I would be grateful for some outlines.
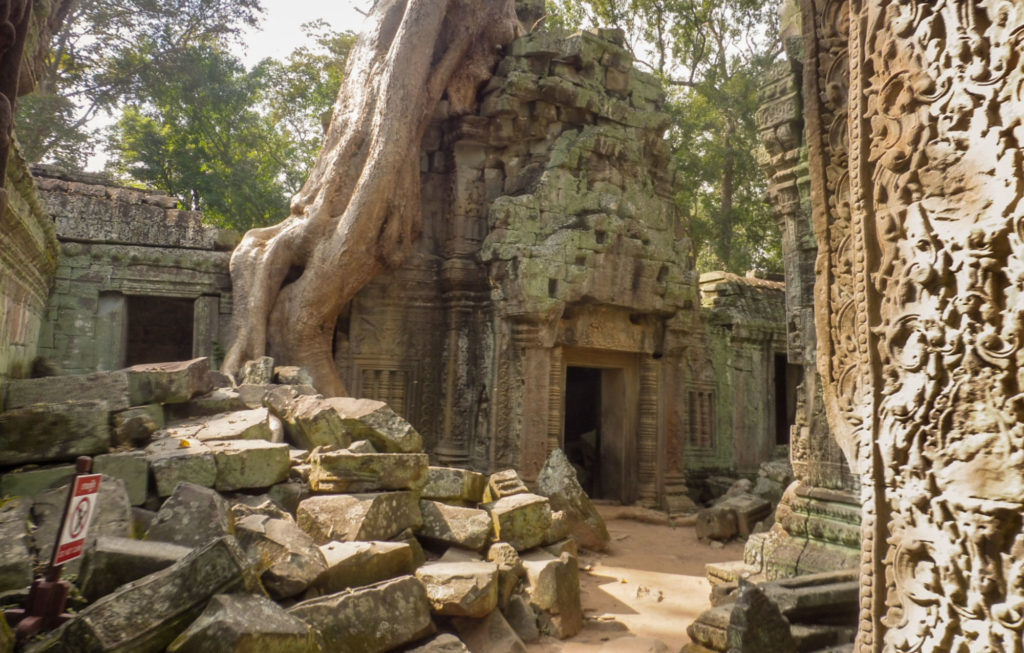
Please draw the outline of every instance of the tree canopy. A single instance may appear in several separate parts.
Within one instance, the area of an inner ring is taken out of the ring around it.
[[[570,28],[598,25],[622,28],[638,65],[660,76],[668,92],[668,109],[674,118],[669,134],[681,180],[677,201],[691,222],[692,232],[698,244],[698,267],[702,270],[723,269],[741,273],[752,267],[781,272],[781,238],[764,199],[766,180],[757,163],[758,136],[754,117],[758,106],[757,91],[761,78],[780,51],[774,4],[763,0],[549,0],[550,22]]]

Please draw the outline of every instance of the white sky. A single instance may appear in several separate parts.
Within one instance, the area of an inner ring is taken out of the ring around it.
[[[245,53],[240,53],[246,65],[250,67],[261,59],[268,57],[282,59],[303,42],[302,24],[318,19],[323,19],[336,31],[350,30],[359,33],[365,18],[355,8],[368,12],[373,0],[262,0],[265,10],[261,31],[249,34],[247,40]]]

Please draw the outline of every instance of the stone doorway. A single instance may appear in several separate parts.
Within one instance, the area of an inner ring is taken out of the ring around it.
[[[788,445],[790,441],[790,430],[796,420],[797,402],[797,390],[803,379],[803,366],[789,364],[785,354],[775,354],[774,384],[775,400],[776,445]]]
[[[563,402],[563,449],[569,459],[577,468],[581,484],[592,497],[631,503],[636,500],[637,471],[636,447],[637,419],[637,370],[635,357],[627,354],[603,354],[599,356],[567,356],[565,368]]]
[[[188,360],[193,357],[194,299],[151,296],[127,296],[127,314],[126,365],[172,361]]]

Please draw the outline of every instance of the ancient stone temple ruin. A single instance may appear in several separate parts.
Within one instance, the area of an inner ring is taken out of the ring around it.
[[[100,175],[68,172],[38,165],[32,169],[43,208],[52,219],[61,249],[55,287],[49,299],[38,345],[38,354],[56,361],[66,374],[116,369],[131,365],[214,356],[216,346],[226,346],[231,307],[228,262],[233,242],[221,230],[203,224],[201,213],[179,210],[177,200],[162,193],[119,186]]]

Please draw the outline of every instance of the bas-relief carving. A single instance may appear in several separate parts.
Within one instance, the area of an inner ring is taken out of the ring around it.
[[[819,334],[827,344],[820,357],[832,423],[844,440],[852,466],[863,475],[865,500],[860,651],[1024,651],[1024,409],[1021,307],[1024,288],[1024,190],[1021,144],[1024,140],[1024,5],[1000,0],[919,2],[875,0],[850,3],[846,21],[843,2],[818,2],[805,12],[815,68],[808,76],[808,89],[817,91],[815,108],[823,138],[811,146],[819,177],[816,216],[822,248]],[[849,26],[849,120],[828,124],[827,117],[841,118],[847,89],[830,65],[843,60],[844,29]]]

